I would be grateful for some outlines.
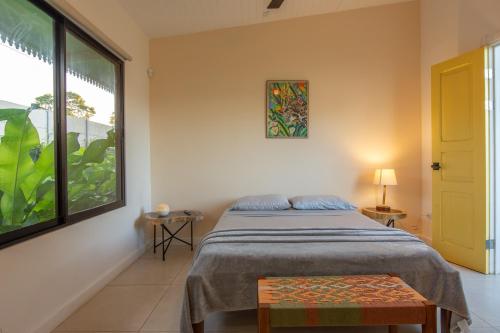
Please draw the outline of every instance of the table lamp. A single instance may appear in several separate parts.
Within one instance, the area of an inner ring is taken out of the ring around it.
[[[390,206],[386,205],[386,190],[388,185],[397,185],[396,175],[394,169],[376,169],[375,171],[374,184],[379,185],[383,185],[383,200],[382,205],[377,205],[375,210],[382,211],[386,212],[391,210]]]

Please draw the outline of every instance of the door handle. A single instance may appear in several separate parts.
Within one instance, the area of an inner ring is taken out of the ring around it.
[[[441,168],[441,166],[439,162],[433,162],[431,166],[432,169],[435,170],[440,170]]]

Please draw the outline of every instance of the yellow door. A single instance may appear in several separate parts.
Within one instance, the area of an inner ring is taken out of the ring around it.
[[[433,174],[432,179],[433,211],[432,218],[433,246],[449,261],[483,273],[488,273],[488,253],[486,246],[488,227],[488,207],[487,114],[485,108],[486,94],[485,85],[485,62],[486,50],[482,48],[433,66],[432,71],[432,142]]]

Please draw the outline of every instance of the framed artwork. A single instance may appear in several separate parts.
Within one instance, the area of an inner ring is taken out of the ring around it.
[[[309,118],[308,110],[309,106],[309,84],[307,80],[275,80],[266,82],[266,138],[308,138]]]

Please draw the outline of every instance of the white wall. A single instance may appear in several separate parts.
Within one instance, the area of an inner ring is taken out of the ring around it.
[[[430,71],[432,65],[448,59],[470,50],[483,46],[487,35],[500,33],[500,1],[494,0],[421,0],[421,62],[422,136],[422,231],[426,238],[431,238],[431,220],[429,216],[432,212],[431,179],[431,119]]]
[[[414,1],[390,5],[168,38],[152,39],[150,53],[154,72],[151,85],[152,202],[168,202],[174,209],[201,209],[208,217],[198,229],[198,233],[209,230],[229,203],[243,195],[277,193],[290,196],[304,194],[338,194],[362,206],[375,206],[375,187],[372,183],[374,169],[378,167],[395,167],[400,185],[389,189],[389,200],[392,205],[409,211],[409,217],[400,226],[414,232],[418,231],[421,208],[420,197],[420,42],[419,3]],[[310,83],[310,130],[308,139],[265,139],[265,82],[272,79],[307,79]]]
[[[94,218],[1,250],[0,257],[0,332],[8,333],[50,332],[54,327],[143,251],[144,245],[143,225],[137,220],[143,211],[149,209],[150,201],[149,111],[148,82],[146,71],[149,62],[148,39],[131,20],[116,1],[84,0],[68,0],[83,16],[88,18],[112,39],[133,56],[133,62],[127,62],[125,67],[126,169],[127,206]]]

